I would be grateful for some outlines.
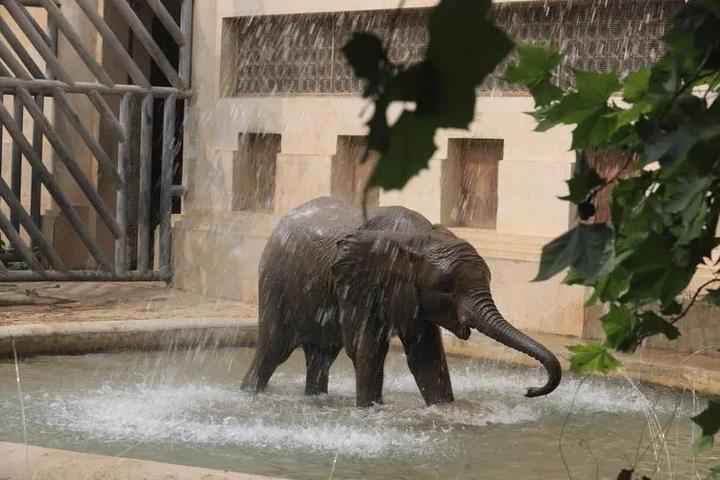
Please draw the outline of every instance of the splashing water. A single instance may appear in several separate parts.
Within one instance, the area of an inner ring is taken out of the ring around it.
[[[31,479],[30,471],[30,467],[28,443],[27,422],[25,411],[25,405],[24,403],[22,385],[20,375],[19,365],[15,341],[13,338],[12,342],[13,358],[14,362],[15,376],[16,383],[21,415],[23,436],[23,442],[25,446],[25,460],[26,478]]]
[[[691,395],[628,384],[623,379],[579,378],[568,375],[558,390],[548,397],[533,400],[522,397],[526,385],[542,380],[542,369],[522,369],[487,361],[449,359],[456,400],[452,405],[425,407],[401,354],[392,351],[386,363],[385,405],[363,410],[354,407],[354,375],[349,361],[342,355],[331,372],[329,396],[304,397],[304,359],[297,353],[277,371],[267,392],[254,397],[238,390],[238,385],[253,353],[248,349],[222,349],[212,352],[135,352],[64,357],[40,357],[23,363],[23,399],[27,416],[28,440],[31,444],[205,466],[299,479],[334,478],[479,478],[534,478],[540,469],[550,478],[567,477],[556,446],[564,422],[563,450],[575,478],[593,478],[596,466],[593,456],[599,459],[600,478],[609,477],[634,463],[633,452],[650,447],[639,463],[651,472],[657,465],[664,478],[685,478],[704,469],[713,457],[695,462],[690,452],[692,429],[688,416]],[[0,440],[20,441],[23,421],[17,414],[17,401],[1,386],[12,380],[12,366],[0,363],[0,415],[8,419],[0,425]]]

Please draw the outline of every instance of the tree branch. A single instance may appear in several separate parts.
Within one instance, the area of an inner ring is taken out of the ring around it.
[[[704,283],[699,287],[691,298],[689,303],[682,312],[675,317],[668,322],[674,324],[685,316],[696,301],[700,293],[708,286],[716,282],[720,282],[720,278],[714,278],[709,280]]]

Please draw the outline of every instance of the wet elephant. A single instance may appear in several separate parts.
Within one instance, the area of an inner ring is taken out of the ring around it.
[[[304,350],[307,368],[306,394],[327,393],[329,369],[343,347],[353,363],[356,374],[356,399],[358,407],[382,402],[384,362],[392,335],[398,335],[405,350],[408,365],[427,404],[453,402],[452,388],[441,339],[440,326],[466,340],[473,328],[508,346],[532,356],[544,366],[548,374],[546,385],[527,389],[529,398],[553,392],[561,380],[561,369],[557,358],[545,347],[509,324],[498,311],[491,296],[489,268],[473,247],[442,226],[434,225],[417,212],[401,207],[383,207],[370,212],[364,220],[361,211],[329,197],[310,200],[282,218],[271,235],[263,253],[259,268],[259,328],[257,349],[250,368],[243,381],[243,388],[255,392],[263,390],[275,370],[300,345]]]

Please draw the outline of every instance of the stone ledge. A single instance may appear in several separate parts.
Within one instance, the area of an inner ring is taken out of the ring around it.
[[[210,349],[225,346],[252,346],[256,342],[257,320],[253,318],[219,318],[185,318],[118,321],[70,322],[47,324],[31,324],[13,325],[0,327],[0,358],[13,358],[15,350],[19,356],[46,354],[79,354],[103,351],[128,350],[150,350],[192,348],[205,348]]]
[[[31,478],[35,480],[93,479],[112,480],[133,480],[137,479],[152,480],[282,480],[276,477],[270,477],[151,461],[76,452],[32,446],[27,447],[22,444],[0,442],[0,480],[25,480]]]

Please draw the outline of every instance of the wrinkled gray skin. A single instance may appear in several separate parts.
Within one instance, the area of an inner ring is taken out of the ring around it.
[[[263,390],[275,370],[299,346],[303,347],[307,365],[306,394],[327,393],[329,368],[343,347],[356,368],[356,405],[365,406],[382,402],[383,368],[391,336],[397,333],[404,347],[409,367],[427,404],[447,403],[454,400],[439,327],[443,327],[462,339],[468,339],[471,327],[508,346],[525,353],[540,361],[549,374],[545,386],[529,388],[526,395],[530,397],[545,395],[553,391],[561,381],[561,370],[557,358],[546,348],[507,323],[496,308],[489,289],[490,275],[488,267],[472,246],[441,226],[435,226],[417,212],[401,207],[385,207],[369,212],[367,221],[363,221],[362,212],[330,197],[323,197],[305,203],[283,218],[273,232],[263,253],[259,269],[259,329],[258,346],[252,364],[243,381],[243,388],[255,392]]]

